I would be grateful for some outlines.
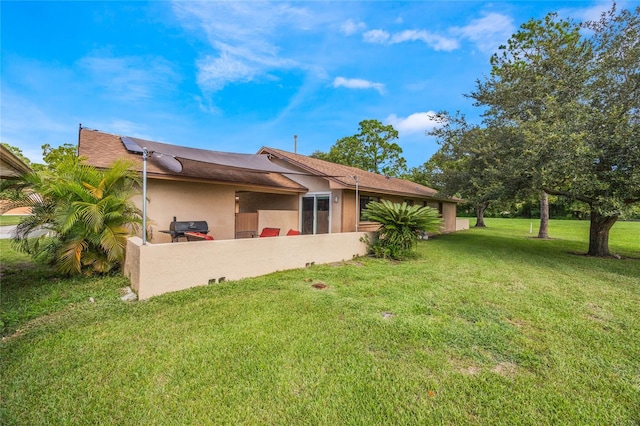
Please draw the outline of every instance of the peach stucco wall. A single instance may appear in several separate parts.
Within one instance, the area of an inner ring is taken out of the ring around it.
[[[258,227],[257,231],[259,234],[264,227],[280,228],[280,235],[286,235],[289,229],[299,230],[299,218],[298,211],[268,210],[258,210]]]
[[[443,205],[442,217],[444,221],[443,232],[456,232],[456,209],[457,207],[455,203],[448,203],[444,202]]]
[[[170,236],[158,231],[167,230],[174,216],[180,221],[207,221],[211,234],[217,239],[233,239],[235,235],[235,196],[236,188],[231,186],[163,180],[155,180],[149,179],[147,190],[147,214],[149,221],[148,226],[152,231],[150,242],[156,243],[171,242]],[[141,197],[135,203],[141,207]]]
[[[469,228],[469,220],[468,218],[465,218],[461,219],[456,219],[456,231],[464,230],[468,230]]]
[[[349,260],[356,256],[364,255],[367,249],[361,238],[368,234],[360,232],[349,233],[260,238],[142,245],[142,240],[136,236],[128,239],[124,273],[131,279],[131,285],[141,300],[165,293],[227,280],[235,280],[267,274],[280,270],[300,268],[311,265]]]

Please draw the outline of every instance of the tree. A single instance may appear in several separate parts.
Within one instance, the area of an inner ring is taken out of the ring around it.
[[[437,115],[439,121],[444,124],[427,133],[437,138],[440,148],[422,167],[422,171],[443,196],[458,196],[473,204],[476,211],[476,227],[485,227],[484,213],[491,202],[513,196],[526,179],[513,166],[508,154],[500,151],[499,146],[517,145],[518,134],[507,128],[485,128],[467,123],[463,115],[450,116],[444,112]]]
[[[48,144],[42,145],[43,157],[47,167],[54,169],[56,168],[58,164],[70,161],[77,161],[79,158],[77,152],[77,145],[66,143],[55,148]]]
[[[59,271],[66,274],[95,273],[106,273],[120,265],[124,258],[127,237],[139,229],[142,214],[129,199],[137,194],[140,182],[137,173],[130,169],[131,164],[122,160],[115,162],[108,170],[99,170],[78,161],[77,156],[58,159],[56,166],[36,171],[24,178],[38,197],[33,200],[33,214],[24,219],[17,227],[14,243],[19,250],[31,254],[34,258],[44,260],[56,265]],[[31,238],[36,229],[50,230],[49,235]]]
[[[485,122],[494,125],[515,127],[526,141],[517,158],[518,165],[529,175],[534,186],[552,195],[560,195],[584,202],[589,206],[591,218],[588,255],[610,256],[608,245],[609,231],[617,219],[640,201],[640,114],[640,9],[617,13],[615,3],[611,10],[603,14],[600,20],[582,25],[559,19],[553,13],[542,20],[531,20],[510,38],[508,45],[501,48],[502,53],[493,56],[491,76],[478,82],[476,91],[471,94],[478,106],[486,107]],[[584,37],[579,31],[586,27],[592,32]]]
[[[313,153],[312,157],[340,164],[348,165],[369,171],[395,177],[401,176],[406,170],[406,161],[402,156],[402,148],[392,140],[398,139],[398,132],[390,125],[383,125],[379,120],[364,120],[359,123],[359,133],[339,139],[331,148],[328,153],[317,151]]]

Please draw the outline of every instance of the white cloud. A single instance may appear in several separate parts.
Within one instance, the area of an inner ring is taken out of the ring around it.
[[[563,16],[570,17],[582,22],[591,21],[598,21],[600,18],[602,13],[607,11],[611,8],[611,3],[600,3],[587,8],[576,8],[562,9],[558,11],[559,16]],[[618,10],[624,9],[624,5],[619,2],[618,1],[617,6]]]
[[[197,81],[200,87],[205,87],[209,90],[215,91],[223,88],[225,84],[231,81],[238,82],[247,82],[252,80],[255,75],[262,71],[257,67],[249,66],[249,62],[240,60],[233,56],[225,52],[219,57],[215,57],[207,56],[197,61],[198,71]]]
[[[441,124],[433,117],[437,114],[433,111],[428,112],[419,112],[411,114],[406,117],[399,117],[394,114],[389,115],[386,120],[387,123],[393,125],[393,127],[401,133],[405,135],[419,133],[423,133],[436,127]]]
[[[365,42],[372,43],[383,44],[387,42],[390,38],[390,34],[386,31],[378,29],[368,31],[363,34],[363,39]]]
[[[392,35],[390,42],[391,44],[400,43],[407,41],[421,41],[428,45],[437,51],[443,50],[444,51],[449,51],[457,49],[460,46],[457,40],[434,34],[424,30],[416,31],[418,30],[406,30]]]
[[[469,40],[475,43],[482,52],[487,53],[494,53],[500,45],[506,43],[507,41],[516,30],[512,17],[497,13],[490,13],[482,17],[471,21],[468,25],[461,27],[455,27],[451,29],[452,33]]]
[[[342,77],[337,77],[334,79],[333,86],[335,88],[340,87],[344,87],[352,89],[373,89],[377,90],[380,94],[384,94],[385,89],[384,84],[380,83],[372,82],[367,80],[361,79],[349,79]]]
[[[155,57],[104,57],[93,56],[83,58],[77,63],[83,68],[89,71],[95,84],[110,96],[118,99],[131,101],[154,98],[159,91],[166,91],[173,87],[174,81],[178,78],[170,63],[163,58]]]
[[[435,34],[425,30],[406,30],[392,34],[384,30],[377,29],[368,31],[363,34],[363,41],[368,43],[383,44],[396,44],[411,41],[421,41],[437,51],[449,51],[457,49],[459,46],[458,40]]]
[[[356,22],[351,19],[349,19],[343,23],[340,28],[340,31],[344,34],[348,36],[364,30],[366,28],[366,24],[363,22]]]
[[[204,33],[211,47],[217,53],[204,56],[195,62],[198,69],[197,81],[203,92],[214,92],[220,90],[230,83],[254,81],[263,76],[269,76],[269,72],[285,69],[310,69],[307,64],[288,58],[281,53],[281,48],[277,43],[278,38],[294,30],[307,31],[315,25],[315,17],[305,9],[278,2],[208,2],[204,3],[175,1],[173,7],[175,13],[185,26],[197,33]]]

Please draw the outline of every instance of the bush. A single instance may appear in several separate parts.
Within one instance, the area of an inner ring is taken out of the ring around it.
[[[393,203],[386,200],[381,201],[369,203],[363,213],[365,219],[378,222],[382,225],[375,234],[373,241],[368,241],[370,253],[377,257],[399,259],[403,259],[409,257],[419,238],[423,236],[425,232],[437,233],[442,225],[442,221],[437,210],[429,207],[411,206],[406,203]]]

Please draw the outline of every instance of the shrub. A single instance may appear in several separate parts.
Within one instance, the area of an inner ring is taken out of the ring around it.
[[[377,257],[400,259],[409,257],[419,238],[427,232],[438,233],[443,222],[437,210],[429,207],[411,206],[406,203],[393,203],[387,200],[369,203],[363,213],[365,219],[378,222],[382,225],[375,234],[374,240],[369,242],[370,253]]]
[[[99,170],[72,158],[60,162],[50,169],[39,170],[25,177],[25,181],[38,196],[31,199],[33,214],[21,221],[16,230],[15,247],[37,259],[54,264],[60,272],[71,275],[83,273],[106,273],[120,265],[124,258],[127,237],[140,228],[141,212],[131,201],[131,197],[139,194],[139,178],[136,172],[130,169],[131,163],[122,160],[115,162],[108,170]],[[34,231],[46,229],[48,234],[33,238]]]

